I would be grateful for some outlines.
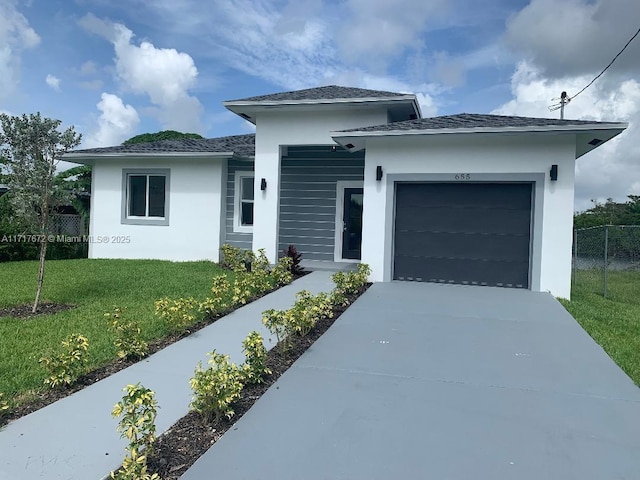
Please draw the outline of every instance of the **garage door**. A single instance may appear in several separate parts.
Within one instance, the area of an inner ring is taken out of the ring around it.
[[[510,287],[529,288],[532,188],[532,183],[397,183],[396,188],[396,203],[394,257],[394,279],[404,280]]]

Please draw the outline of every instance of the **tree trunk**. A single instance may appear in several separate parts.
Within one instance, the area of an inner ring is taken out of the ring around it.
[[[48,243],[47,235],[45,233],[40,246],[39,272],[38,277],[37,290],[35,299],[34,304],[32,309],[32,313],[36,313],[40,300],[44,277],[45,261],[46,254]]]

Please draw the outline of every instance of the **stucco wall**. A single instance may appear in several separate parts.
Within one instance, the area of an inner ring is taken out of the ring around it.
[[[174,159],[173,160],[103,161],[93,167],[93,174],[90,233],[94,240],[89,246],[89,258],[118,258],[161,259],[178,261],[201,260],[218,260],[220,241],[220,214],[224,200],[222,177],[225,159]],[[169,225],[126,225],[121,223],[122,187],[122,168],[170,168],[169,205]],[[109,241],[98,243],[98,236]]]
[[[483,136],[470,135],[424,136],[368,139],[365,166],[362,261],[369,264],[373,271],[371,279],[375,281],[390,280],[392,267],[393,205],[388,205],[388,199],[393,197],[393,175],[423,173],[444,174],[443,179],[450,175],[450,181],[455,181],[455,174],[482,174],[483,181],[501,180],[501,175],[507,173],[530,174],[532,178],[544,175],[544,185],[538,191],[543,193],[541,221],[533,225],[540,237],[540,242],[534,246],[533,261],[538,262],[536,280],[531,286],[533,290],[548,291],[557,296],[568,298],[570,294],[572,227],[575,167],[575,140],[572,135],[506,136]],[[549,171],[552,164],[558,164],[559,174],[556,182],[549,181]],[[382,166],[384,173],[381,183],[375,180],[376,165]]]
[[[359,109],[352,106],[350,108],[340,107],[329,107],[317,108],[312,112],[302,109],[300,111],[280,110],[267,111],[256,114],[256,142],[255,165],[256,192],[254,206],[253,251],[263,247],[270,261],[276,262],[278,250],[278,221],[280,178],[280,146],[299,145],[331,145],[335,144],[329,133],[330,131],[382,124],[387,122],[386,108],[376,108],[366,107]],[[266,191],[259,191],[260,178],[266,178],[267,186]]]

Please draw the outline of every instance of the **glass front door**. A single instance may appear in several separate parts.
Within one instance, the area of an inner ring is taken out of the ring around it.
[[[343,230],[342,258],[347,259],[361,259],[362,230],[363,194],[363,188],[345,188],[344,193]]]

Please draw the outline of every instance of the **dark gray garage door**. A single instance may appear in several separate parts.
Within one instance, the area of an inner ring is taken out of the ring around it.
[[[394,261],[394,279],[406,280],[525,288],[529,287],[530,240],[531,224],[532,183],[397,183],[396,188],[396,203]]]

